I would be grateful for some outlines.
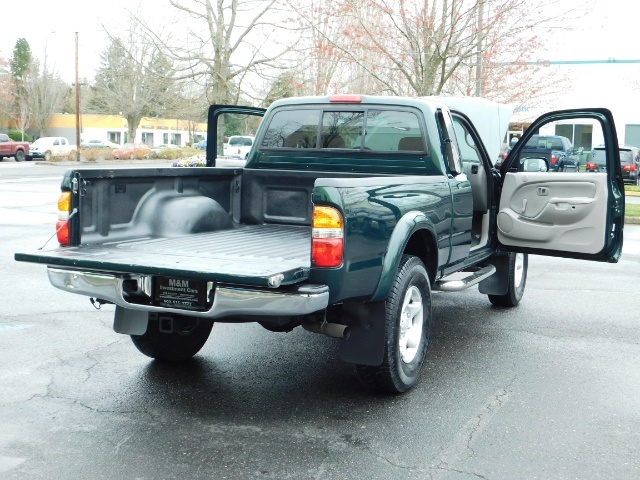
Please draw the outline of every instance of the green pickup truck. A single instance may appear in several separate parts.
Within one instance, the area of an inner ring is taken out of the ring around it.
[[[89,297],[94,304],[115,304],[114,331],[129,335],[140,352],[158,360],[183,362],[203,348],[215,322],[255,322],[276,333],[299,327],[340,339],[342,360],[354,364],[361,382],[372,389],[400,393],[415,385],[425,360],[432,320],[431,291],[459,291],[474,285],[497,307],[515,307],[524,295],[529,253],[616,263],[621,253],[624,210],[624,195],[614,122],[606,108],[549,113],[535,121],[499,171],[493,165],[509,122],[510,109],[482,99],[381,97],[361,95],[285,98],[267,109],[220,105],[210,107],[206,168],[71,169],[63,177],[57,228],[59,247],[15,255],[16,260],[45,264],[54,287]],[[592,123],[604,140],[608,167],[601,173],[554,173],[543,158],[519,158],[519,148],[545,124],[570,121]],[[216,168],[217,125],[222,114],[264,115],[244,168]]]

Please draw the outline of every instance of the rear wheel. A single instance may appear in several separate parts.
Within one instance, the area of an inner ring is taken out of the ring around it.
[[[518,305],[523,295],[526,283],[528,267],[528,255],[521,253],[512,253],[509,253],[509,267],[508,290],[505,295],[488,295],[490,302],[494,305],[504,307],[514,307]]]
[[[46,161],[50,161],[52,157],[52,155],[51,151],[47,150],[44,154],[44,160]]]
[[[188,360],[198,353],[207,341],[213,326],[213,322],[181,315],[164,315],[150,314],[147,330],[144,335],[131,335],[132,342],[140,352],[147,356],[161,361],[180,362]]]
[[[16,162],[21,162],[25,160],[25,154],[23,150],[17,150],[14,157]]]
[[[424,363],[427,350],[432,315],[431,310],[431,291],[427,272],[421,260],[414,256],[404,255],[401,262],[389,296],[386,302],[385,329],[385,341],[383,363],[379,366],[370,366],[358,365],[355,369],[360,380],[365,386],[381,391],[393,393],[402,393],[414,386],[418,379]]]

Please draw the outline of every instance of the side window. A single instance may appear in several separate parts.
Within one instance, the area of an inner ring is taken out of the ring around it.
[[[449,170],[454,176],[463,172],[461,163],[459,149],[453,125],[449,112],[444,112],[441,110],[437,110],[436,115],[443,145],[443,153]]]
[[[537,129],[536,134],[530,137],[517,156],[517,163],[510,163],[510,171],[562,173],[603,173],[607,171],[607,153],[603,144],[604,140],[604,132],[601,123],[594,118],[584,117],[576,117],[563,121],[551,121]]]
[[[458,143],[461,161],[465,166],[468,163],[481,163],[481,155],[471,134],[460,121],[460,120],[454,117],[453,120],[453,125]]]
[[[299,110],[283,110],[275,113],[264,136],[262,143],[262,148],[316,148],[317,144],[318,128],[320,121],[321,110],[301,109]]]
[[[406,111],[384,110],[369,110],[367,113],[364,146],[365,150],[370,150],[387,152],[391,151],[424,152],[425,148],[422,132],[418,118],[415,113]]]
[[[57,138],[53,143],[54,146],[58,146],[59,145],[59,141]]]

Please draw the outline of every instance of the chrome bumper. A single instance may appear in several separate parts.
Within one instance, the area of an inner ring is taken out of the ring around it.
[[[169,312],[197,317],[215,319],[238,315],[273,316],[303,315],[322,310],[328,306],[329,290],[326,285],[302,285],[293,290],[286,291],[253,289],[248,287],[224,285],[213,285],[213,303],[208,311],[195,311],[131,303],[123,297],[123,281],[128,279],[111,274],[60,269],[49,267],[47,272],[52,285],[67,292],[103,299],[127,309],[155,312]]]

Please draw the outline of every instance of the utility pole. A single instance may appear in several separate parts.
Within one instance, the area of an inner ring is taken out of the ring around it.
[[[477,28],[476,33],[477,37],[476,54],[476,66],[475,70],[476,74],[475,83],[475,97],[482,97],[482,49],[483,27],[484,5],[484,0],[478,0],[477,5],[478,12],[477,15]]]
[[[80,163],[81,153],[80,124],[80,97],[79,86],[78,51],[78,32],[75,32],[75,99],[76,121],[76,161]]]

